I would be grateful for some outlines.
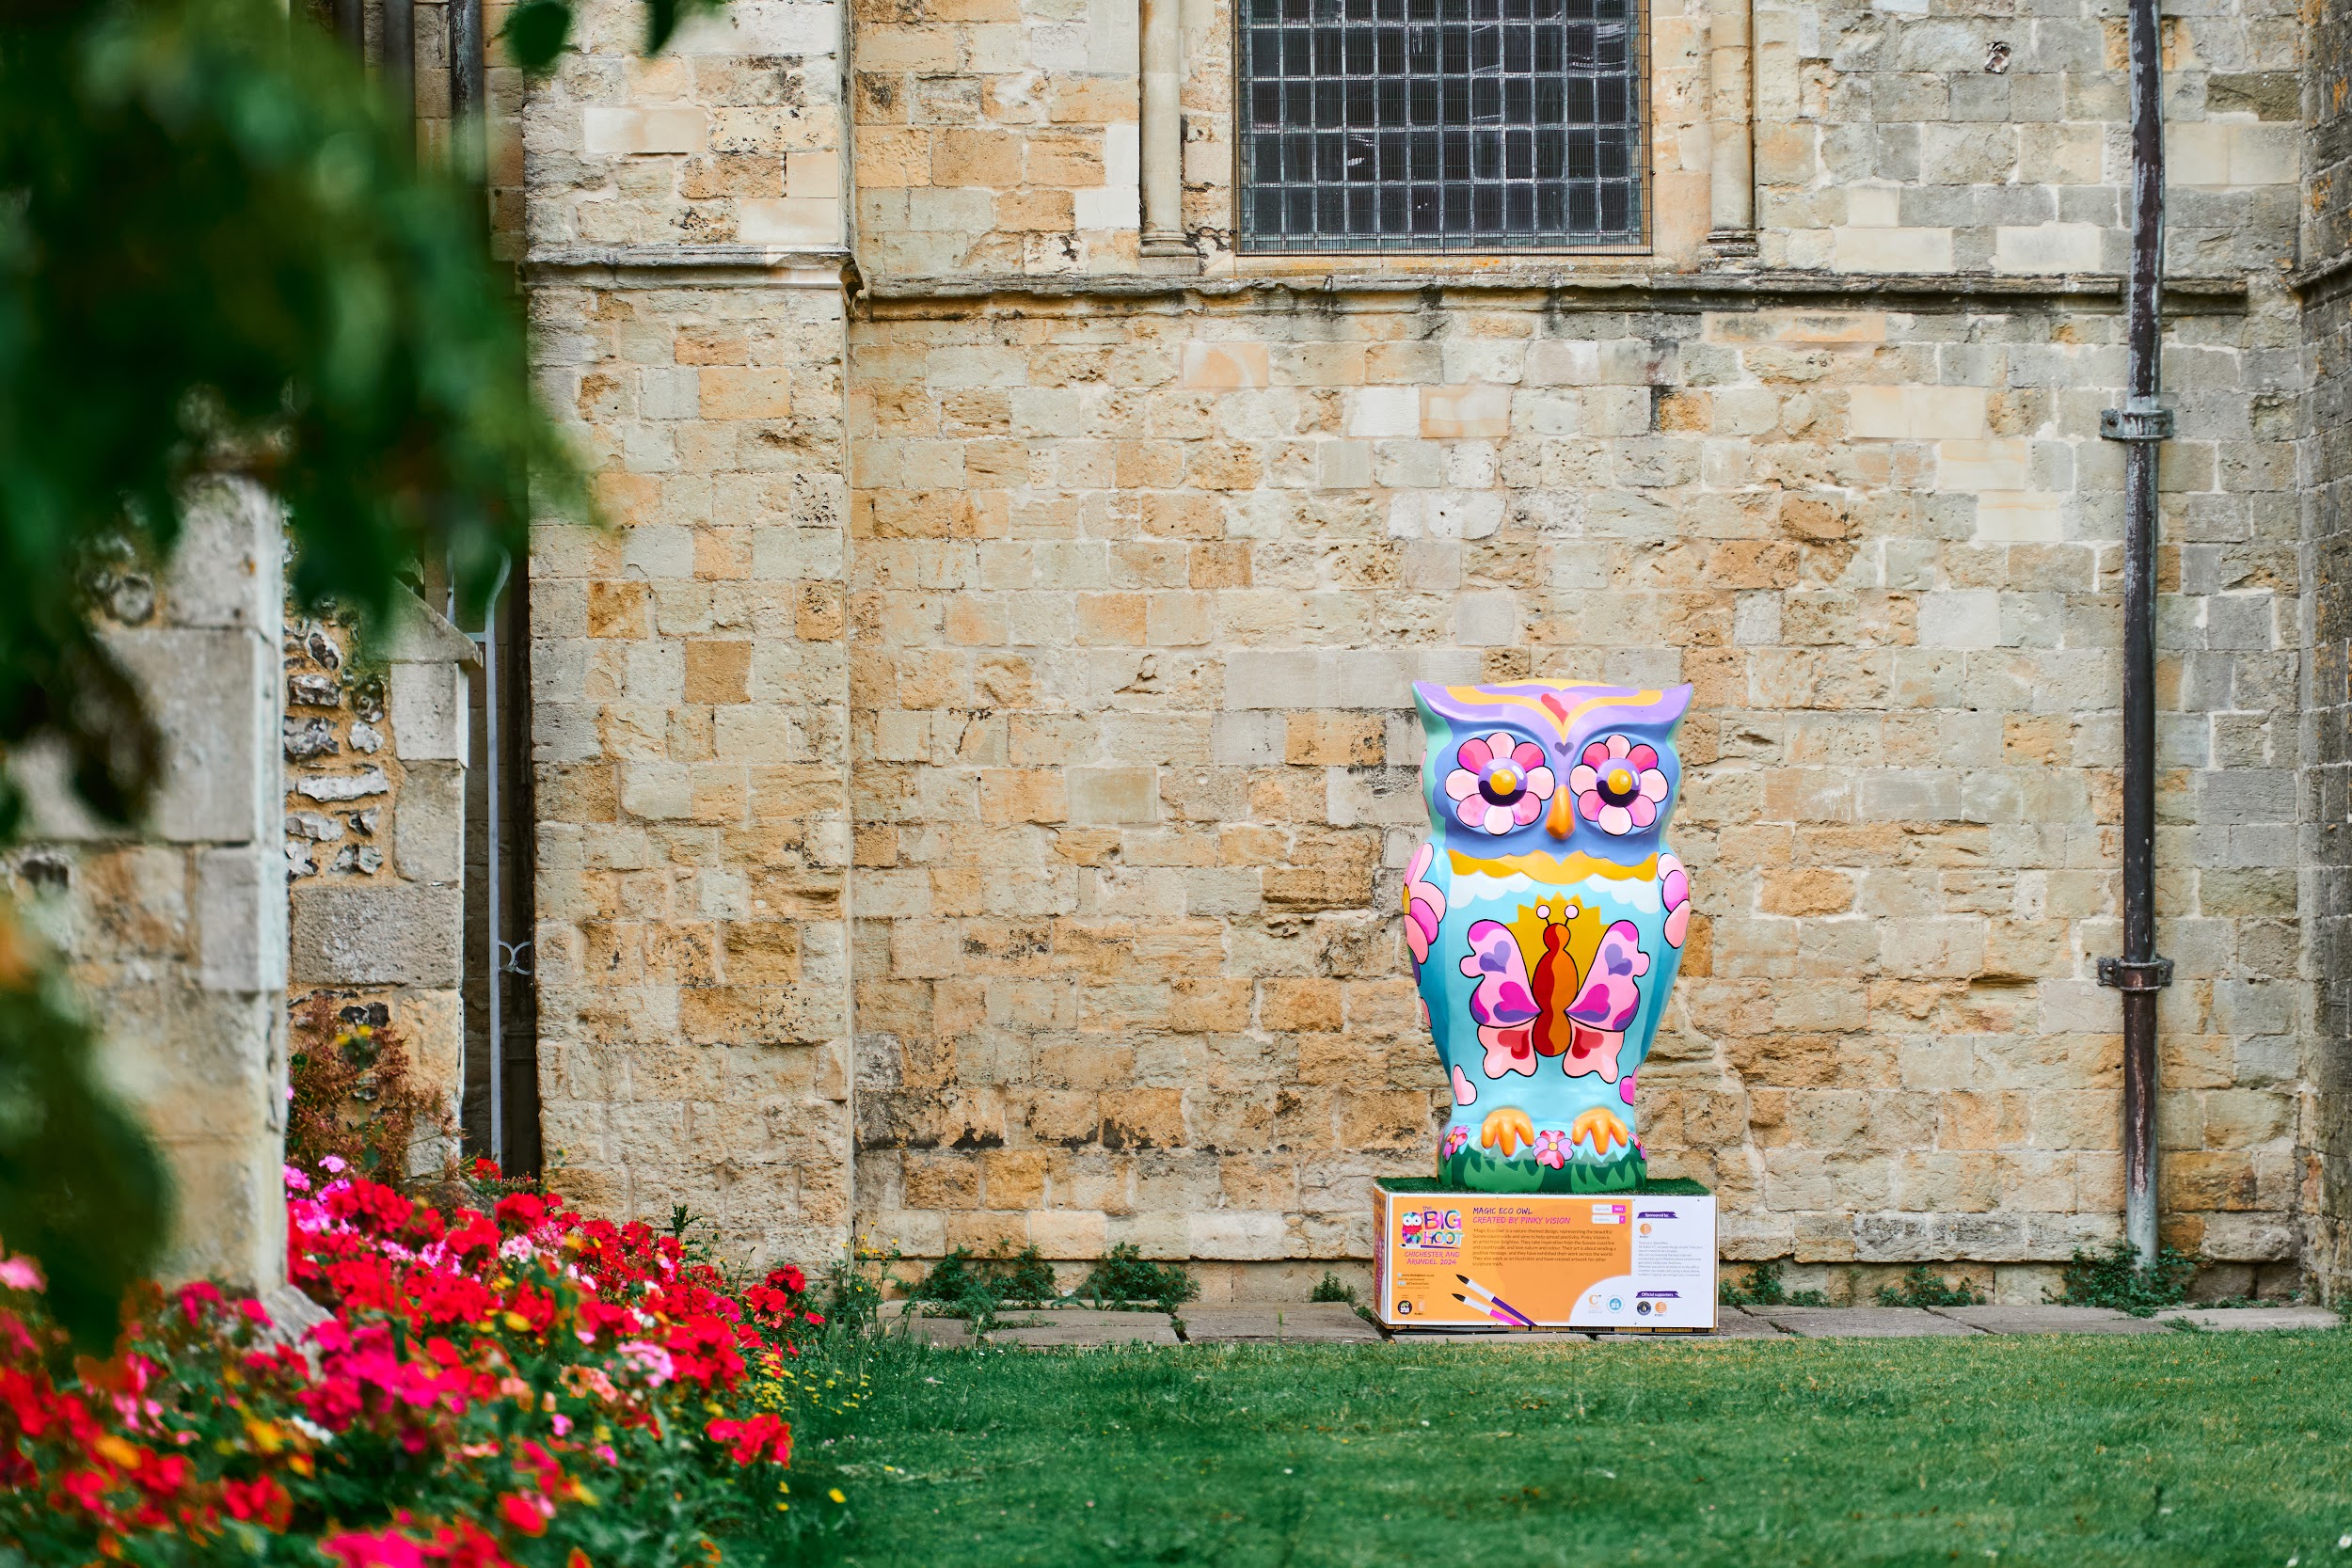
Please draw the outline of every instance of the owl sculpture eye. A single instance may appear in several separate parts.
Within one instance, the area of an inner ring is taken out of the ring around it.
[[[1619,733],[1588,742],[1568,776],[1569,788],[1575,793],[1579,815],[1615,837],[1656,823],[1661,803],[1666,800],[1670,787],[1656,749]]]
[[[1462,741],[1455,753],[1455,765],[1445,781],[1446,795],[1454,801],[1455,816],[1466,826],[1498,835],[1537,821],[1557,788],[1555,775],[1548,764],[1541,745],[1501,731]]]

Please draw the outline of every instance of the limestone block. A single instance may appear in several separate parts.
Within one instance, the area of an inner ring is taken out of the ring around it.
[[[1187,1257],[1220,1259],[1274,1259],[1288,1256],[1282,1215],[1275,1212],[1219,1210],[1189,1215],[1185,1239]]]
[[[691,105],[635,106],[591,106],[581,112],[581,150],[592,154],[615,155],[663,153],[691,153],[703,150],[707,119],[704,109]]]
[[[840,50],[842,8],[833,3],[813,3],[809,0],[739,0],[722,12],[698,13],[680,26],[670,46],[674,54],[688,56],[829,55]]]
[[[296,888],[292,898],[292,981],[297,985],[412,985],[445,988],[459,984],[462,898],[454,885],[378,884],[312,885]]]
[[[278,994],[286,984],[288,942],[285,861],[273,843],[200,850],[195,857],[195,914],[199,954],[198,983],[210,991]]]
[[[262,1151],[252,1139],[180,1139],[167,1133],[160,1136],[173,1175],[177,1223],[160,1272],[167,1279],[211,1278],[232,1290],[265,1294],[283,1286],[286,1242],[282,1152],[274,1146]]]
[[[394,859],[402,876],[416,882],[456,883],[462,879],[465,862],[465,767],[461,761],[416,762],[406,765],[393,819]]]
[[[1853,388],[1849,400],[1849,434],[1857,438],[1957,441],[1978,441],[1990,434],[1987,421],[1988,395],[1984,388],[1965,387],[1871,386]]]
[[[1875,273],[1929,273],[1952,271],[1955,259],[1954,231],[1948,228],[1911,227],[1836,227],[1830,230],[1833,264],[1837,271]]]
[[[843,205],[837,195],[793,195],[778,198],[745,198],[737,204],[739,235],[745,243],[818,250],[839,247],[843,238]],[[800,181],[802,190],[814,190],[819,179],[812,174]]]
[[[172,980],[127,982],[107,987],[103,995],[104,1028],[100,1056],[106,1078],[164,1138],[232,1142],[252,1139],[251,1157],[275,1168],[280,1154],[268,1137],[281,1123],[285,1068],[280,1029],[281,998],[276,993],[199,990]]]
[[[1505,498],[1496,490],[1402,490],[1391,499],[1387,521],[1390,537],[1405,540],[1476,540],[1491,536],[1502,527]]]
[[[152,808],[153,832],[162,841],[179,843],[242,843],[277,838],[278,751],[276,652],[252,629],[136,629],[115,633],[108,641],[145,692],[164,740],[163,781]]]
[[[2096,224],[2054,222],[2029,226],[2002,226],[1996,229],[1993,268],[1997,272],[2026,274],[2056,274],[2094,271],[2099,269],[2106,229]]]
[[[1225,706],[1233,709],[1311,707],[1381,709],[1395,705],[1398,694],[1419,679],[1459,685],[1476,680],[1480,665],[1476,651],[1446,648],[1376,649],[1324,650],[1236,649],[1227,657],[1225,668]]]
[[[395,747],[403,762],[450,761],[462,769],[467,761],[469,737],[467,684],[463,667],[456,662],[401,662],[390,663],[387,678],[387,710],[392,728]]]
[[[170,623],[180,626],[251,630],[275,646],[282,626],[281,525],[278,503],[258,485],[244,480],[215,480],[191,494],[181,540],[167,573],[164,595]]]

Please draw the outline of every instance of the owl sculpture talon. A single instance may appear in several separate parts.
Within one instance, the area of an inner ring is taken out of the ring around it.
[[[1503,1160],[1512,1159],[1520,1145],[1532,1146],[1536,1139],[1532,1119],[1526,1112],[1516,1108],[1506,1107],[1491,1112],[1482,1124],[1479,1139],[1480,1148],[1496,1149]]]
[[[1614,1148],[1629,1146],[1630,1135],[1624,1123],[1605,1108],[1595,1107],[1580,1115],[1572,1125],[1569,1141],[1573,1144],[1590,1138],[1593,1149],[1606,1157]]]
[[[1690,879],[1664,839],[1682,775],[1674,739],[1692,695],[1689,686],[1663,691],[1528,682],[1488,687],[1418,685],[1413,689],[1427,739],[1422,774],[1432,832],[1411,858],[1405,879],[1406,942],[1460,1117],[1473,1102],[1483,1111],[1473,1148],[1467,1119],[1451,1129],[1438,1153],[1445,1180],[1486,1192],[1608,1192],[1638,1187],[1645,1167],[1629,1085],[1657,1031],[1690,928]]]

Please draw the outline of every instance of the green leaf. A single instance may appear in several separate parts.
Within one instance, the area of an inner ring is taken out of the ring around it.
[[[501,35],[511,57],[528,75],[542,76],[550,73],[567,43],[573,18],[567,0],[525,0],[513,10]]]
[[[724,8],[725,0],[646,0],[646,54],[657,54],[668,45],[678,27],[693,14],[699,12],[715,14]]]

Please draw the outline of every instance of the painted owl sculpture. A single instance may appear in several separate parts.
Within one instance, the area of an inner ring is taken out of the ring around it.
[[[1456,1186],[1486,1192],[1612,1192],[1638,1186],[1646,1170],[1637,1125],[1636,1075],[1657,1032],[1689,930],[1690,891],[1686,872],[1664,840],[1681,778],[1675,738],[1692,691],[1530,683],[1479,688],[1418,683],[1413,689],[1426,733],[1423,781],[1432,835],[1410,858],[1405,889],[1406,934],[1422,1002],[1452,1085],[1455,1107],[1438,1151],[1438,1175]]]

